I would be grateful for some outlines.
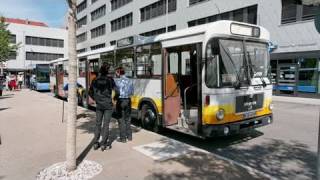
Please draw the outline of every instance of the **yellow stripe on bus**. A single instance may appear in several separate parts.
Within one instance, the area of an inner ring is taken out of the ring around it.
[[[244,118],[243,114],[236,114],[235,111],[234,104],[226,104],[222,105],[216,105],[203,107],[202,116],[203,120],[203,124],[222,124],[234,122],[243,120]],[[271,99],[268,99],[264,101],[264,104],[262,109],[258,111],[256,111],[255,117],[270,114],[273,112],[269,109],[270,102],[271,104]],[[220,121],[217,120],[216,115],[216,114],[219,109],[224,109],[225,113],[224,119]]]
[[[138,109],[139,107],[139,103],[142,98],[144,98],[143,96],[139,96],[135,95],[136,96],[132,96],[131,99],[131,107],[134,109]],[[160,114],[162,113],[162,102],[160,98],[150,98],[155,104],[157,109]]]

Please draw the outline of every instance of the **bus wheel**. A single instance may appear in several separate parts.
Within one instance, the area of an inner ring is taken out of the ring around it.
[[[141,106],[141,121],[142,127],[148,130],[156,132],[159,132],[160,128],[158,124],[157,117],[158,119],[157,114],[153,107],[147,103],[146,103]]]
[[[81,105],[86,108],[88,108],[87,97],[86,98],[86,93],[84,93],[86,92],[82,93],[81,101],[82,99]]]

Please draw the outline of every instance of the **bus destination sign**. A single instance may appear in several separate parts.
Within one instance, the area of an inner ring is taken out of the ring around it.
[[[117,41],[117,47],[122,47],[132,45],[134,42],[134,37],[132,36],[130,37],[124,38]]]

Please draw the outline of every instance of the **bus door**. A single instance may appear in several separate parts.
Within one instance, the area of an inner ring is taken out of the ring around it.
[[[89,91],[90,88],[93,80],[97,78],[99,71],[99,59],[91,59],[93,60],[89,60],[87,66],[87,85]],[[90,106],[94,106],[95,104],[94,100],[90,97],[88,95],[88,103]]]
[[[193,44],[194,45],[187,45],[176,47],[166,49],[165,74],[165,87],[164,91],[165,95],[164,100],[164,111],[165,121],[167,126],[176,124],[181,127],[197,130],[199,106],[199,78],[198,61],[202,60],[198,60],[197,45]],[[195,128],[191,128],[192,125]],[[198,51],[201,52],[201,49]]]
[[[55,91],[56,95],[59,95],[57,96],[63,97],[64,95],[64,71],[63,64],[58,64],[56,67],[56,84]]]

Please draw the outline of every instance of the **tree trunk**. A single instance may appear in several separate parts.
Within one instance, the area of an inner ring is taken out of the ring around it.
[[[76,44],[76,0],[68,0],[69,9],[68,14],[68,49],[69,69],[68,92],[68,102],[67,111],[68,117],[67,121],[66,144],[66,152],[67,170],[72,171],[76,169],[76,128],[77,106],[77,96],[76,92],[77,72],[77,67]]]

